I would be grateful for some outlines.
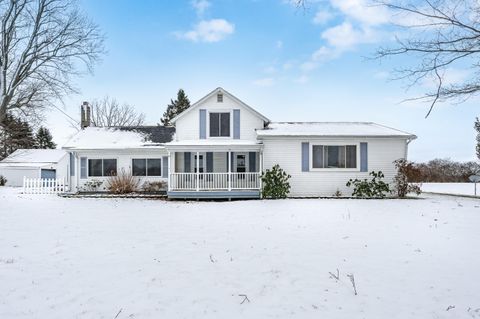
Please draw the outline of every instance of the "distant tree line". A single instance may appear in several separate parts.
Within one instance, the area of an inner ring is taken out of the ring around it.
[[[4,125],[0,126],[0,161],[18,149],[29,149],[33,148],[42,149],[52,149],[56,148],[56,144],[53,142],[51,133],[47,128],[40,126],[35,134],[31,125],[26,121],[20,118],[11,115],[7,115],[4,121]]]
[[[408,181],[416,183],[429,182],[467,182],[469,181],[468,177],[477,173],[480,172],[480,164],[474,161],[464,162],[458,162],[447,159],[435,159],[430,161],[422,163],[412,163],[407,170]]]

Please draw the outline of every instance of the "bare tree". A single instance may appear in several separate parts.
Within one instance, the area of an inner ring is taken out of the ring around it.
[[[381,1],[380,3],[392,12],[393,20],[399,21],[397,25],[405,31],[407,35],[401,38],[396,38],[396,46],[378,49],[376,57],[380,58],[409,55],[414,57],[414,62],[412,66],[408,66],[395,70],[395,79],[407,79],[410,86],[414,86],[421,81],[430,81],[435,83],[435,89],[428,91],[423,95],[409,100],[424,100],[430,102],[430,107],[425,117],[429,116],[436,103],[449,100],[458,102],[462,102],[480,91],[480,80],[479,76],[480,66],[480,2],[473,0],[428,0],[417,2],[403,0]],[[449,82],[449,76],[455,66],[472,71],[470,75],[458,82]]]
[[[86,17],[78,8],[76,0],[0,0],[0,125],[9,112],[20,112],[26,115],[38,113],[44,107],[51,106],[66,94],[76,92],[71,80],[75,76],[82,74],[82,70],[92,71],[93,66],[104,52],[103,45],[104,36],[100,33],[99,28]]]
[[[94,126],[104,127],[125,126],[139,126],[143,124],[146,116],[142,113],[137,113],[133,106],[125,103],[121,105],[116,99],[107,97],[106,97],[101,100],[95,100],[91,103],[92,109],[91,124]]]

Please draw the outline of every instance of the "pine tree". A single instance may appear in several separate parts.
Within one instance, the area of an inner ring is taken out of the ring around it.
[[[55,149],[57,145],[53,142],[51,133],[48,129],[44,127],[40,127],[37,132],[35,138],[35,148],[42,149]]]
[[[6,157],[18,149],[26,149],[33,148],[35,144],[35,140],[34,138],[32,129],[28,122],[22,120],[11,115],[7,115],[5,119],[0,127],[0,160]]]
[[[179,89],[178,93],[177,94],[177,98],[174,102],[172,99],[170,103],[167,107],[167,110],[165,111],[161,120],[162,125],[166,126],[170,126],[172,125],[171,121],[174,117],[178,115],[190,107],[190,102],[187,95],[185,93],[183,89]]]

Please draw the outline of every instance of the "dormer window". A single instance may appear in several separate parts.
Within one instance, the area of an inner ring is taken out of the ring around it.
[[[210,129],[209,127],[210,137],[230,137],[230,113],[226,112],[221,112],[223,113],[209,113],[209,121]]]
[[[219,103],[223,103],[223,95],[222,93],[218,93],[217,96],[217,102]]]

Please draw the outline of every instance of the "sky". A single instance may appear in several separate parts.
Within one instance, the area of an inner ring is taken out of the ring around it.
[[[136,110],[146,115],[146,124],[157,124],[171,99],[175,97],[179,88],[183,88],[193,103],[217,87],[222,87],[262,113],[273,121],[367,121],[376,122],[415,134],[419,138],[410,144],[409,159],[416,161],[427,161],[434,158],[449,158],[462,161],[475,160],[475,132],[472,125],[477,114],[478,99],[471,99],[464,103],[445,103],[438,105],[430,116],[425,120],[428,104],[418,102],[402,103],[405,99],[415,97],[433,86],[427,81],[407,90],[407,82],[391,81],[393,69],[415,61],[410,58],[391,59],[379,61],[371,58],[378,47],[394,45],[394,34],[389,22],[392,14],[383,8],[365,5],[365,0],[312,0],[305,9],[298,9],[287,0],[204,0],[184,1],[80,0],[80,6],[106,35],[105,47],[107,52],[92,74],[87,74],[73,81],[81,93],[66,97],[59,107],[63,112],[54,109],[47,114],[46,119],[58,145],[64,144],[75,131],[64,113],[78,120],[81,102],[109,96],[135,106]],[[450,72],[457,81],[466,76],[461,69]]]

